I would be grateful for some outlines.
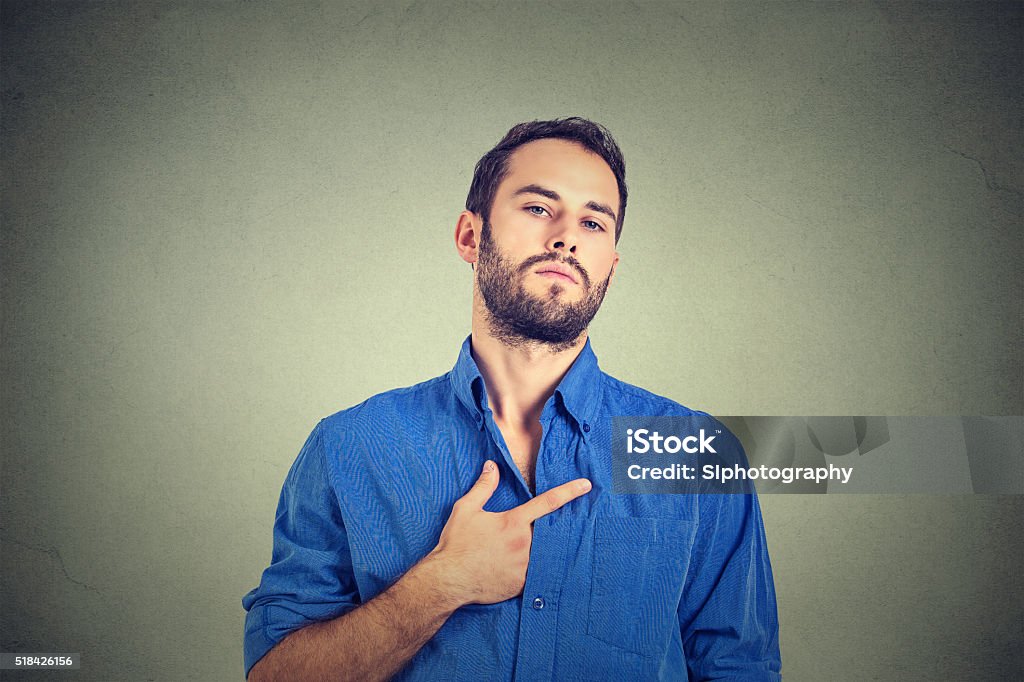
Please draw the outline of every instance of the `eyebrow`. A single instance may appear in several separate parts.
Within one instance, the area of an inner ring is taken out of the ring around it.
[[[529,184],[518,189],[513,193],[513,197],[525,194],[537,194],[555,201],[560,201],[561,197],[558,193],[550,189],[534,184]],[[585,203],[585,208],[608,215],[614,221],[618,221],[615,212],[607,205],[592,200]]]

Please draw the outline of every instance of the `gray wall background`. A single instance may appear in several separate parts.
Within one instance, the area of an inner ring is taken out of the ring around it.
[[[451,235],[477,158],[516,121],[579,114],[607,124],[625,150],[631,194],[618,279],[591,331],[604,370],[700,409],[722,414],[1022,414],[1022,16],[1021,3],[630,2],[584,3],[13,2],[4,0],[2,12],[2,453],[0,651],[81,651],[80,680],[241,680],[242,597],[269,561],[274,510],[285,473],[316,420],[378,392],[448,371],[469,325],[470,271],[456,256]],[[1024,507],[1021,496],[769,496],[762,500],[779,597],[784,673],[789,680],[1011,679],[1024,669],[1024,585],[1020,576]]]

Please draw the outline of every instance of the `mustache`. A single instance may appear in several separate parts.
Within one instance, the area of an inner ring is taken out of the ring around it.
[[[519,266],[517,274],[521,274],[538,264],[555,261],[570,267],[578,273],[585,288],[589,289],[591,284],[591,280],[588,273],[578,260],[571,256],[564,258],[560,258],[558,253],[554,252],[536,255],[527,259]]]

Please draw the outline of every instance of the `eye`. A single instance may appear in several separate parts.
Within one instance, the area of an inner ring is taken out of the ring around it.
[[[528,206],[524,209],[534,215],[540,216],[547,214],[547,210],[540,206]]]
[[[604,231],[604,227],[599,223],[595,221],[588,220],[583,222],[583,225],[590,231]]]

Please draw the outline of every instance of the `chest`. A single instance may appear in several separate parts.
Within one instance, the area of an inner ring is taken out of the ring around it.
[[[496,421],[496,424],[501,432],[504,441],[514,462],[528,485],[532,490],[534,486],[534,476],[537,457],[543,435],[542,427],[539,422],[527,428],[522,427],[518,428]]]

